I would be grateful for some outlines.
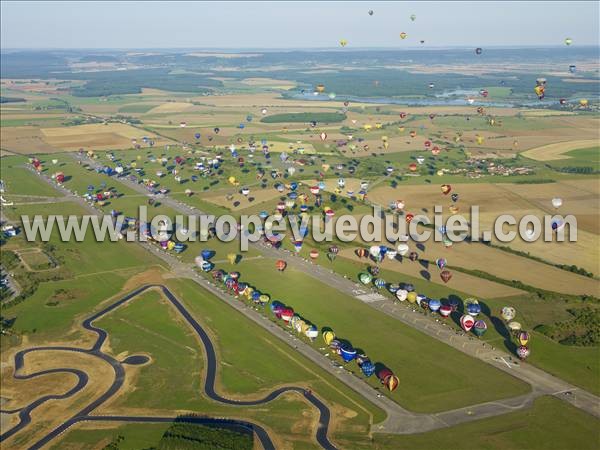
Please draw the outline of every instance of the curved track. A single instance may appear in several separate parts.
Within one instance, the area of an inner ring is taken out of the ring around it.
[[[41,448],[76,423],[83,421],[96,421],[162,423],[177,421],[251,430],[256,436],[266,450],[276,449],[265,428],[252,422],[227,419],[217,419],[197,416],[181,417],[94,416],[89,414],[119,391],[124,381],[125,371],[121,362],[100,351],[108,336],[106,331],[93,325],[94,321],[112,311],[150,288],[159,288],[193,329],[201,340],[205,350],[207,366],[203,392],[212,400],[229,405],[238,406],[253,406],[267,403],[288,392],[295,392],[302,395],[319,410],[320,416],[315,438],[322,448],[332,450],[337,449],[329,440],[327,435],[331,414],[327,406],[311,392],[296,386],[283,387],[271,392],[260,400],[237,400],[224,397],[215,391],[215,385],[217,370],[217,361],[215,349],[207,333],[169,289],[163,285],[145,285],[136,289],[83,321],[82,327],[97,334],[98,338],[90,349],[57,346],[53,347],[34,347],[20,351],[15,356],[15,367],[14,378],[19,379],[29,379],[51,373],[72,373],[78,377],[78,383],[64,394],[45,396],[18,410],[1,411],[7,413],[19,413],[19,423],[0,436],[1,443],[31,423],[31,412],[48,400],[68,398],[82,390],[88,384],[88,375],[78,369],[58,368],[25,375],[18,374],[24,366],[24,358],[27,353],[42,351],[62,351],[82,353],[100,358],[110,365],[114,372],[114,380],[110,387],[100,396],[69,419],[28,448],[33,449]]]

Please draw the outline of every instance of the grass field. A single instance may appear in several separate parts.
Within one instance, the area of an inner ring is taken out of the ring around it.
[[[235,269],[242,273],[241,278],[286,304],[321,328],[330,326],[338,336],[351,342],[353,346],[366,352],[373,361],[380,362],[391,368],[402,381],[396,391],[388,396],[411,411],[432,412],[455,408],[482,401],[520,394],[529,390],[526,385],[496,370],[414,330],[356,300],[350,298],[302,273],[288,268],[283,274],[277,273],[273,263],[249,261],[242,261]],[[491,393],[485,386],[493,382],[499,387]],[[420,357],[423,351],[435,356],[426,360]],[[370,384],[377,386],[377,379],[367,379]],[[306,286],[298,291],[290,286]],[[322,343],[317,341],[316,346],[320,347]],[[480,386],[478,381],[486,379]]]

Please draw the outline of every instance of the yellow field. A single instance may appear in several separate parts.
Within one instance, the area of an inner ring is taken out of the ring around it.
[[[244,84],[251,86],[267,87],[275,89],[289,89],[294,88],[297,84],[294,82],[290,81],[273,79],[269,78],[247,78],[240,81]]]
[[[458,184],[452,186],[453,192],[459,194],[459,213],[464,215],[470,221],[470,206],[477,205],[480,209],[480,231],[493,230],[493,222],[499,215],[510,213],[518,220],[529,213],[541,219],[547,214],[551,215],[556,213],[551,204],[551,199],[558,195],[565,201],[558,212],[563,215],[573,214],[577,217],[582,214],[581,223],[578,227],[578,241],[561,243],[537,241],[530,243],[517,239],[508,244],[513,249],[523,251],[558,264],[577,265],[598,275],[599,259],[597,250],[600,246],[600,239],[598,233],[598,195],[585,180],[538,185],[492,184]],[[396,190],[386,186],[376,187],[369,192],[369,198],[372,202],[386,206],[394,199],[403,199],[406,204],[406,211],[417,214],[425,207],[431,216],[434,205],[443,205],[445,219],[449,216],[448,207],[451,203],[450,199],[442,194],[438,186],[404,186]],[[471,259],[471,269],[483,264],[482,270],[493,273],[497,270],[496,257],[492,257],[493,249],[485,249],[486,253]],[[563,290],[572,288],[573,284],[589,287],[582,278],[561,270],[561,281]],[[514,272],[509,279],[518,279],[527,283],[526,278],[532,283],[542,281],[530,279],[532,270],[525,270],[514,262],[507,267]],[[457,253],[466,246],[465,244],[453,246]],[[534,261],[523,260],[529,265]],[[554,282],[559,278],[555,278],[546,282]],[[494,242],[500,245],[507,245],[499,242]]]
[[[421,263],[408,260],[408,258],[403,258],[402,262],[385,259],[380,265],[384,269],[400,273],[420,279],[427,279],[434,283],[442,285],[482,298],[497,298],[518,295],[524,293],[521,290],[459,272],[454,270],[452,278],[448,283],[444,283],[439,276],[440,271],[434,264],[430,264],[425,268]],[[340,255],[349,259],[356,261],[361,260],[354,253],[353,249],[345,249],[340,252]],[[453,255],[438,255],[450,258]]]
[[[546,145],[532,149],[522,153],[525,156],[538,161],[552,161],[570,158],[564,153],[574,150],[591,147],[599,145],[599,139],[590,139],[588,140],[579,140],[562,142]]]

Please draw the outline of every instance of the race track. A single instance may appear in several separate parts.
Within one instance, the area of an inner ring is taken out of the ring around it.
[[[151,288],[160,289],[164,295],[193,329],[202,342],[205,350],[207,370],[203,389],[206,396],[215,401],[234,406],[253,406],[267,403],[285,393],[292,392],[300,394],[320,411],[319,422],[316,433],[316,440],[323,449],[336,449],[327,436],[331,414],[329,408],[310,391],[294,386],[282,387],[271,392],[262,399],[248,401],[226,398],[216,392],[215,387],[217,371],[217,356],[213,345],[207,333],[169,289],[163,285],[143,285],[81,322],[84,328],[97,334],[97,339],[90,349],[84,349],[73,347],[33,347],[18,352],[15,356],[15,365],[14,378],[19,379],[30,379],[50,373],[74,373],[78,378],[78,383],[64,394],[45,396],[18,410],[3,410],[4,413],[19,413],[19,422],[0,436],[0,444],[27,426],[31,421],[31,412],[48,400],[68,398],[81,391],[88,384],[88,375],[78,369],[59,368],[23,375],[19,373],[24,367],[25,355],[32,352],[53,351],[80,352],[100,358],[112,366],[114,373],[114,380],[110,387],[98,398],[29,447],[29,449],[40,449],[78,422],[87,421],[158,423],[181,422],[195,423],[237,429],[252,430],[265,450],[274,450],[275,446],[266,430],[259,425],[251,422],[227,419],[222,419],[194,416],[163,417],[143,416],[113,416],[91,415],[93,411],[117,393],[122,386],[125,378],[125,370],[121,362],[109,355],[103,353],[101,349],[108,336],[106,331],[93,325],[94,321],[116,309]]]

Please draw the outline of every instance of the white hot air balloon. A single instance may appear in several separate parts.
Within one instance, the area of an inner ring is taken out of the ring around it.
[[[409,250],[409,246],[405,243],[399,243],[397,247],[398,254],[402,255],[400,256],[404,256],[407,254]]]
[[[380,254],[381,250],[381,247],[376,245],[370,247],[369,252],[371,256],[376,257]]]
[[[552,204],[555,209],[557,209],[562,206],[563,202],[562,198],[556,197],[552,199]]]

